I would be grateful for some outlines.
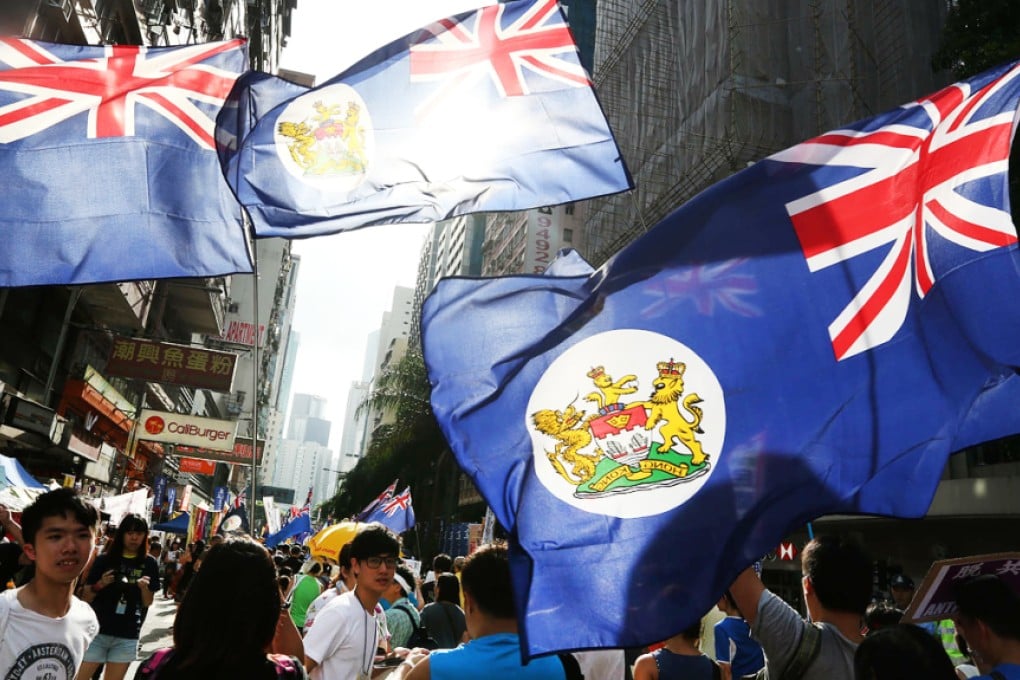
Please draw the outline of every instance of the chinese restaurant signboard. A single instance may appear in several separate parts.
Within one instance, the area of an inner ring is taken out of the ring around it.
[[[252,465],[252,439],[245,437],[236,437],[232,451],[213,450],[206,448],[200,448],[188,446],[175,446],[175,452],[182,456],[210,460],[239,465]],[[256,465],[261,467],[265,440],[259,440],[258,447]]]
[[[230,392],[236,365],[237,354],[135,338],[115,337],[106,369],[107,374],[159,383],[167,383],[222,392]]]

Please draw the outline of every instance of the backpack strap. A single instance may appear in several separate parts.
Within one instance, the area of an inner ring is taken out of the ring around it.
[[[806,626],[796,648],[793,656],[781,675],[784,680],[800,680],[819,654],[821,643],[821,624],[814,623]]]
[[[163,648],[153,653],[149,658],[142,662],[137,673],[137,678],[144,678],[157,677],[159,672],[169,661],[172,656],[173,648]]]
[[[563,666],[566,680],[585,680],[581,671],[579,663],[575,657],[569,653],[561,653],[557,655],[560,661]]]
[[[399,605],[394,605],[393,608],[400,610],[408,617],[412,626],[412,635],[416,632],[420,630],[424,630],[424,627],[419,624],[416,624],[413,616],[409,608],[406,605],[403,604]]]

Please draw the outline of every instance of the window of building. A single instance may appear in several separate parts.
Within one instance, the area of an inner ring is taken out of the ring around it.
[[[572,243],[572,236],[573,230],[569,228],[564,228],[562,231],[562,240],[566,243]]]

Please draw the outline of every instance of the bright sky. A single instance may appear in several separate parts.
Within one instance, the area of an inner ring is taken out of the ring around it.
[[[328,400],[327,418],[332,421],[330,447],[336,452],[339,448],[350,383],[361,379],[368,335],[380,326],[384,311],[389,310],[395,285],[414,287],[419,256],[428,225],[386,225],[343,234],[295,241],[293,251],[301,256],[293,328],[301,337],[290,393],[319,394]],[[292,33],[280,63],[283,68],[314,74],[319,85],[376,48],[434,20],[489,3],[484,0],[374,0],[370,3],[350,0],[300,0],[292,18]]]

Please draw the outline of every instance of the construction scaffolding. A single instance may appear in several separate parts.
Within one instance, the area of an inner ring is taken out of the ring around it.
[[[949,74],[933,73],[930,65],[946,15],[946,0],[620,0],[598,0],[593,78],[598,94],[636,184],[635,191],[588,202],[583,232],[583,255],[596,266],[700,191],[769,154],[816,135],[891,108],[948,84]]]

